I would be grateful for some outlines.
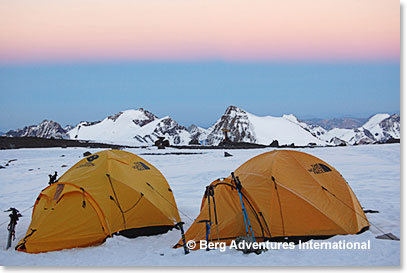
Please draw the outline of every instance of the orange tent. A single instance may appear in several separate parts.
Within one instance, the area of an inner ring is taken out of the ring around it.
[[[242,199],[250,221],[256,241],[294,241],[316,238],[326,238],[341,234],[355,234],[360,233],[368,229],[369,223],[355,195],[340,173],[327,163],[313,156],[301,152],[285,150],[278,150],[262,154],[251,159],[239,167],[234,173],[241,183]],[[247,235],[241,203],[234,178],[230,177],[216,180],[208,186],[202,201],[200,213],[185,235],[187,241],[192,240],[197,243],[195,249],[200,249],[199,241],[206,239],[206,229],[204,221],[208,219],[211,223],[208,241],[222,241],[229,243],[238,237]],[[177,247],[183,244],[180,240]]]
[[[92,155],[81,160],[66,172],[56,183],[49,186],[40,193],[35,203],[32,216],[32,220],[26,235],[17,245],[16,250],[33,253],[94,245],[102,243],[106,238],[116,234],[132,237],[143,235],[152,235],[166,232],[174,227],[176,223],[180,222],[180,216],[171,190],[164,176],[152,165],[138,156],[128,152],[116,150],[106,150]]]

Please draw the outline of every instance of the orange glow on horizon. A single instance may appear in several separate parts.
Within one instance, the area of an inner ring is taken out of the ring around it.
[[[17,1],[5,0],[0,3],[0,63],[37,62],[49,60],[88,60],[111,59],[156,60],[193,60],[208,59],[243,60],[398,60],[400,56],[400,2],[392,0],[314,0],[310,1],[292,0],[278,1],[270,0],[240,1],[226,0],[222,1],[204,0],[156,0],[152,1],[130,0],[109,1],[105,0],[63,0],[59,1],[45,0],[23,0]]]

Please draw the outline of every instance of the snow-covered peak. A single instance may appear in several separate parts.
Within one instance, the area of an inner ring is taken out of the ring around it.
[[[390,117],[390,115],[385,113],[380,113],[375,115],[370,118],[369,119],[362,127],[369,130],[371,129],[382,121]]]
[[[150,122],[158,118],[158,117],[153,114],[150,112],[142,108],[135,110],[133,109],[122,111],[114,115],[109,116],[104,120],[110,120],[114,122],[132,122],[137,125],[141,127]]]
[[[309,131],[314,137],[319,138],[320,136],[321,135],[326,133],[327,131],[323,128],[321,126],[308,124],[299,120],[294,114],[286,114],[281,117],[287,120],[300,126],[307,131]]]
[[[79,124],[74,128],[68,132],[69,136],[73,139],[77,139],[92,140],[100,142],[113,143],[129,145],[152,145],[160,137],[164,137],[169,140],[171,144],[187,144],[190,140],[189,134],[186,129],[168,116],[159,118],[147,110],[141,108],[136,110],[133,109],[122,111],[114,115],[109,116],[99,122],[83,122]]]
[[[326,143],[317,138],[310,132],[302,127],[302,125],[294,115],[285,115],[281,117],[265,116],[257,116],[235,106],[229,106],[226,110],[224,115],[209,129],[210,133],[208,136],[208,144],[212,145],[216,145],[225,139],[225,133],[221,130],[226,129],[231,131],[227,133],[229,138],[233,142],[248,142],[268,145],[274,140],[278,140],[280,145],[290,144],[294,143],[296,145],[307,145],[310,143],[315,143],[319,145],[324,145]]]
[[[187,128],[187,130],[191,136],[191,141],[193,141],[193,143],[199,143],[202,141],[206,140],[209,133],[210,132],[209,129],[205,129],[200,127],[193,124]]]
[[[43,120],[40,124],[36,125],[27,126],[22,129],[12,130],[6,133],[6,136],[13,137],[31,137],[54,138],[67,138],[67,137],[64,130],[59,123],[56,122],[51,120]]]
[[[320,137],[327,141],[331,141],[335,137],[345,141],[350,144],[367,144],[379,142],[385,142],[391,138],[396,139],[400,139],[400,117],[397,113],[391,116],[388,114],[376,114],[370,118],[364,125],[358,128],[350,129],[340,129],[336,128],[332,129],[325,134]]]
[[[229,106],[221,117],[214,125],[209,128],[209,132],[207,140],[209,145],[217,145],[225,139],[223,129],[230,130],[228,134],[231,141],[236,142],[247,142],[256,143],[256,138],[250,124],[247,112],[235,106]]]
[[[73,129],[75,127],[71,125],[65,125],[67,126],[63,127],[63,129],[66,133],[67,132]]]
[[[295,123],[299,123],[299,121],[297,117],[293,114],[284,114],[282,117],[286,119]]]
[[[209,130],[198,126],[194,124],[193,124],[191,125],[187,128],[187,131],[192,134],[199,133],[204,133],[208,131]]]

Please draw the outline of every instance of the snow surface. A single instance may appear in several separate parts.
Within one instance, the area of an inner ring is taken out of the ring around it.
[[[247,255],[235,250],[227,249],[224,253],[217,250],[207,251],[199,250],[185,256],[182,249],[171,249],[180,237],[179,231],[174,230],[162,235],[129,239],[119,236],[107,239],[105,243],[99,246],[66,250],[37,254],[30,254],[14,251],[14,247],[25,234],[31,220],[32,206],[40,191],[47,186],[48,175],[56,170],[60,175],[82,158],[85,151],[97,152],[101,149],[69,148],[36,149],[0,150],[0,165],[4,165],[8,160],[17,159],[4,169],[0,169],[0,207],[2,211],[14,206],[22,212],[26,209],[16,228],[16,239],[9,250],[5,250],[7,231],[8,213],[0,213],[0,265],[49,266],[225,266],[314,266],[322,265],[337,266],[347,265],[352,266],[400,265],[400,242],[374,239],[381,233],[372,225],[371,230],[359,235],[336,236],[323,242],[338,242],[342,240],[364,242],[371,241],[371,250],[270,250],[260,255],[251,254]],[[400,144],[388,144],[386,145],[374,145],[304,149],[300,150],[314,155],[334,166],[348,182],[365,209],[380,210],[379,214],[367,214],[369,221],[385,231],[400,236]],[[225,177],[243,163],[252,157],[273,149],[239,150],[227,150],[233,157],[223,157],[224,150],[181,150],[148,148],[146,149],[128,149],[128,151],[138,154],[154,165],[164,174],[172,188],[176,200],[187,229],[192,223],[183,213],[194,219],[198,214],[205,186],[220,177]],[[171,152],[200,152],[204,154],[184,155],[140,155],[144,153],[168,153]]]

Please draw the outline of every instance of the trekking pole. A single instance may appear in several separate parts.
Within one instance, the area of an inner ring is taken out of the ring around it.
[[[256,240],[253,232],[247,212],[245,208],[243,200],[241,191],[242,187],[241,183],[238,177],[235,177],[234,173],[232,172],[231,174],[236,186],[237,190],[238,191],[242,207],[243,216],[245,224],[246,232],[247,237],[249,238],[249,234],[248,227],[249,226],[254,242],[256,242]]]
[[[214,187],[212,186],[209,187],[209,192],[210,196],[212,196],[214,210],[215,222],[216,226],[217,236],[218,241],[220,240],[219,233],[218,224],[217,215],[215,199],[214,194]]]
[[[9,214],[10,220],[10,222],[7,228],[8,232],[9,232],[8,237],[8,239],[6,249],[9,249],[11,246],[11,241],[14,240],[15,240],[15,227],[20,216],[21,218],[22,216],[17,209],[13,208],[11,208],[8,210],[4,212],[12,212]]]
[[[211,228],[210,224],[212,223],[208,220],[200,220],[202,221],[198,221],[198,223],[205,223],[206,231],[206,242],[208,242],[210,230]],[[207,243],[207,246],[206,251],[209,251],[209,248]]]
[[[183,226],[184,222],[180,222],[176,224],[175,227],[180,229],[181,234],[182,238],[184,251],[185,255],[189,254],[189,250],[186,244],[185,234],[184,231]]]
[[[209,223],[211,226],[212,222],[211,215],[211,210],[210,195],[210,187],[208,186],[207,185],[205,194],[208,201],[209,217]],[[211,242],[212,240],[212,234],[211,236]]]

